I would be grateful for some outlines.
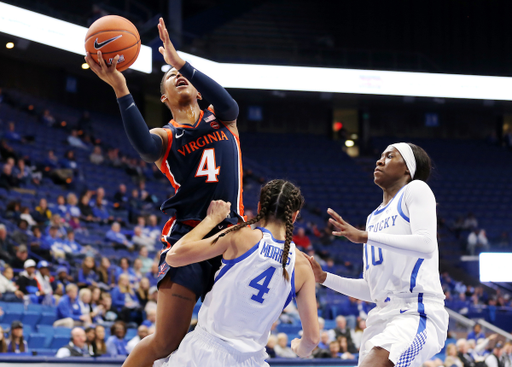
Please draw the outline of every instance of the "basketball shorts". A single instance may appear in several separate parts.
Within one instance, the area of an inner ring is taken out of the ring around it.
[[[440,298],[426,297],[422,293],[406,297],[390,296],[387,301],[376,307],[368,313],[367,326],[363,333],[359,358],[359,365],[374,347],[380,347],[388,351],[390,361],[394,363],[395,367],[420,367],[423,363],[431,358],[443,348],[447,336],[448,322],[448,314],[444,307],[444,303]]]
[[[197,299],[205,296],[208,291],[212,288],[214,281],[214,274],[220,268],[222,256],[181,267],[174,268],[168,265],[165,260],[166,255],[171,246],[193,229],[198,222],[192,223],[192,221],[187,222],[188,224],[175,221],[173,217],[165,226],[162,235],[162,241],[167,247],[162,251],[159,262],[159,270],[157,283],[157,287],[163,279],[168,276],[175,283],[181,285],[195,293]],[[210,237],[232,224],[228,222],[223,222],[210,232],[206,237]]]
[[[220,366],[227,367],[269,367],[265,360],[268,356],[264,350],[254,353],[243,353],[234,348],[222,340],[212,335],[198,325],[195,330],[187,334],[176,351],[171,354],[163,367],[185,366],[190,367]]]

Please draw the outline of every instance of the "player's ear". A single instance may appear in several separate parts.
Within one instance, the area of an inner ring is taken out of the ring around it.
[[[202,100],[203,99],[201,93],[198,92],[197,94],[197,98],[198,100]]]
[[[166,103],[166,102],[168,99],[166,95],[164,94],[162,94],[160,99],[162,103]]]

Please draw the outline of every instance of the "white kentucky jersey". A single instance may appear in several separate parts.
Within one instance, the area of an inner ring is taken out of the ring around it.
[[[376,303],[388,301],[391,295],[406,297],[423,293],[425,297],[444,298],[439,276],[439,253],[434,225],[434,233],[429,234],[435,243],[435,250],[430,258],[422,258],[410,254],[383,248],[365,243],[363,256],[364,268],[363,276],[369,286],[371,298]],[[431,190],[424,182],[412,181],[401,189],[386,206],[377,208],[374,212],[369,215],[366,226],[366,231],[394,235],[412,235],[407,202],[414,202],[412,195],[422,194],[431,197],[433,208],[429,208],[431,215],[435,215],[435,199]]]
[[[223,259],[221,267],[215,275],[215,282],[212,289],[206,296],[198,315],[198,325],[211,334],[223,340],[236,349],[245,353],[261,351],[265,347],[273,322],[277,320],[282,311],[295,296],[294,273],[296,254],[295,244],[291,242],[286,269],[291,280],[286,280],[283,275],[282,264],[282,257],[284,242],[274,239],[270,231],[264,228],[257,227],[263,232],[263,238],[247,252],[236,259],[228,260]]]

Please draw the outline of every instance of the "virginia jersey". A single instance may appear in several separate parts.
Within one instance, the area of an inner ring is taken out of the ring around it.
[[[291,243],[286,269],[290,277],[289,282],[284,278],[282,272],[282,257],[284,241],[275,240],[268,229],[258,227],[263,233],[263,238],[253,247],[240,257],[230,260],[222,260],[222,265],[215,276],[215,283],[212,289],[206,296],[198,315],[198,325],[213,335],[223,340],[239,351],[245,353],[261,351],[265,347],[273,322],[277,320],[282,311],[295,296],[294,273],[296,254],[295,243]]]
[[[229,201],[232,205],[231,217],[236,224],[238,216],[242,217],[244,209],[242,199],[242,166],[239,139],[223,123],[218,120],[211,109],[202,111],[195,125],[181,125],[173,120],[168,124],[164,126],[168,136],[168,146],[163,160],[160,169],[170,181],[175,190],[175,195],[162,204],[161,210],[169,215],[176,215],[177,221],[193,220],[200,221],[206,217],[207,208],[212,200],[220,200]]]
[[[427,297],[444,298],[439,276],[439,256],[437,242],[431,258],[421,258],[371,245],[364,244],[364,252],[363,256],[364,268],[363,276],[369,285],[371,298],[374,302],[385,301],[391,295],[403,296],[422,293]],[[409,212],[404,197],[411,188],[411,184],[406,184],[385,207],[380,207],[370,214],[367,221],[366,232],[379,232],[396,235],[411,235]],[[415,183],[416,186],[429,191],[433,195],[428,185],[421,183]]]

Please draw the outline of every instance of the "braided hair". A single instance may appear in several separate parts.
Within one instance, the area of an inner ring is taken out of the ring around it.
[[[301,209],[304,203],[304,198],[301,193],[299,188],[288,181],[280,179],[269,181],[261,190],[260,195],[260,210],[256,217],[248,221],[232,227],[223,234],[224,235],[261,221],[265,223],[271,219],[284,222],[286,229],[286,233],[283,253],[282,258],[283,275],[286,280],[289,280],[289,275],[286,269],[287,262],[294,229],[293,220],[293,213]],[[212,244],[216,243],[220,235],[212,241]]]

